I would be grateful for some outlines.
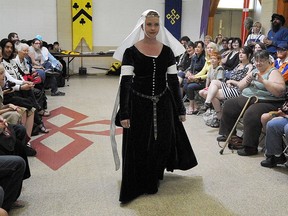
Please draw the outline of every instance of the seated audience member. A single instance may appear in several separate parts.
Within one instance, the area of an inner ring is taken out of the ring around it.
[[[37,102],[40,101],[43,103],[39,104],[38,102],[36,108],[38,113],[43,116],[49,116],[50,114],[49,112],[45,110],[45,109],[47,105],[46,97],[44,88],[44,84],[41,78],[38,73],[35,69],[34,70],[30,64],[29,66],[28,59],[27,61],[29,47],[28,45],[23,43],[19,43],[17,47],[17,53],[18,53],[15,59],[14,59],[23,78],[27,77],[35,80],[29,80],[35,84],[35,88],[32,89],[32,90]]]
[[[212,42],[213,42],[213,40],[212,36],[208,35],[207,34],[204,38],[204,49],[206,52],[206,49],[209,43]]]
[[[57,52],[57,53],[61,52],[61,50],[59,42],[55,41],[53,44],[53,52]]]
[[[0,216],[8,216],[8,214],[6,210],[2,208],[2,206],[4,198],[4,191],[2,187],[0,185]]]
[[[65,78],[67,74],[67,66],[65,61],[62,57],[56,56],[58,57],[55,57],[61,64],[63,68],[62,69],[62,73],[61,75]],[[57,41],[53,43],[53,50],[51,50],[55,53],[60,53],[62,50],[60,46],[59,41],[58,43]]]
[[[221,51],[220,50],[221,56],[221,64],[223,64],[224,60],[228,54],[229,54],[233,51],[232,44],[233,38],[228,38],[227,41],[227,49],[224,51],[225,50]],[[224,39],[223,43],[225,43],[225,40],[227,39]],[[225,44],[222,46],[225,47]]]
[[[233,38],[232,41],[232,51],[220,62],[222,62],[222,66],[224,69],[225,70],[230,71],[232,70],[238,65],[239,61],[239,51],[242,46],[242,42],[240,38]]]
[[[58,90],[57,81],[55,76],[60,74],[58,72],[54,72],[52,69],[52,65],[48,60],[50,55],[52,56],[46,47],[43,47],[42,44],[41,40],[40,40],[36,38],[32,40],[32,44],[29,48],[29,52],[28,54],[31,60],[32,65],[40,75],[43,70],[46,72],[46,76],[44,77],[45,82],[49,85],[50,85],[51,91],[51,96],[63,96],[66,94],[65,93]],[[38,68],[39,69],[41,70],[39,72]],[[41,75],[42,79],[44,79],[43,78]]]
[[[192,58],[193,58],[195,51],[195,44],[191,41],[190,40],[187,44],[186,52],[183,54],[183,58],[181,58],[181,60],[177,66],[179,82],[181,84],[183,80],[184,79],[186,74],[186,70],[190,67]]]
[[[253,52],[255,54],[257,51],[266,50],[266,48],[265,44],[260,42],[256,42],[254,47]],[[271,64],[274,64],[274,60],[273,55],[272,57],[269,53],[269,60]],[[253,57],[251,61],[254,66],[255,64],[255,60],[253,55]]]
[[[188,43],[190,40],[191,39],[187,36],[184,36],[180,38],[180,42],[184,47],[185,48],[186,48]]]
[[[223,49],[222,44],[223,37],[222,34],[218,34],[215,39],[215,43],[217,44],[217,47],[219,51]]]
[[[7,105],[8,104],[12,104],[20,107],[24,107],[26,112],[25,113],[27,116],[27,121],[26,126],[30,126],[26,128],[29,137],[31,137],[32,132],[31,125],[32,123],[32,129],[34,121],[41,129],[41,132],[47,133],[49,131],[45,127],[40,116],[39,116],[37,112],[34,113],[35,109],[40,105],[38,105],[32,90],[34,86],[33,82],[24,81],[19,71],[19,69],[16,63],[13,59],[13,51],[14,47],[11,41],[7,39],[2,39],[0,45],[2,48],[2,52],[3,56],[2,63],[5,69],[5,77],[8,78],[7,74],[12,77],[16,80],[18,80],[23,83],[18,87],[18,91],[12,91],[8,90],[4,91],[4,97],[3,104]]]
[[[269,31],[267,35],[267,37],[265,37],[263,41],[267,48],[267,52],[268,51],[270,55],[272,55],[275,60],[278,57],[276,56],[277,48],[278,44],[287,42],[288,40],[288,30],[285,26],[284,28],[285,20],[285,19],[283,15],[278,14],[274,13],[271,18],[271,28]]]
[[[12,32],[8,34],[8,38],[11,42],[12,41],[13,44],[15,48],[14,53],[14,58],[17,54],[17,52],[16,48],[20,42],[20,40],[18,34],[14,32]]]
[[[198,111],[198,106],[195,101],[195,91],[203,89],[205,86],[207,75],[208,72],[211,66],[210,57],[210,55],[214,52],[218,52],[218,46],[214,42],[210,42],[207,46],[206,51],[205,63],[203,67],[200,72],[199,72],[195,75],[190,76],[190,80],[186,78],[183,87],[183,89],[187,95],[189,100],[189,106],[187,112],[188,115],[195,114],[197,114],[199,110]],[[186,76],[187,78],[187,74],[186,72]]]
[[[196,113],[198,109],[198,108],[194,100],[195,96],[195,90],[199,90],[203,88],[205,84],[204,82],[206,78],[206,76],[207,70],[205,74],[199,74],[199,73],[202,69],[204,66],[206,61],[205,58],[204,43],[201,41],[196,41],[195,44],[195,53],[191,61],[191,64],[187,70],[185,77],[183,81],[183,89],[186,94],[187,94],[189,101],[189,107],[187,111],[187,114],[191,115]],[[203,75],[205,76],[205,79],[202,79]]]
[[[274,67],[277,68],[282,75],[286,83],[288,82],[288,48],[288,40],[286,43],[282,43],[278,44],[277,49],[277,58],[274,63]]]
[[[227,100],[224,105],[220,126],[219,133],[221,136],[217,138],[217,141],[225,141],[228,135],[232,129],[247,101],[250,97],[254,96],[258,97],[258,102],[254,104],[252,100],[250,105],[246,110],[243,117],[244,130],[243,133],[243,140],[242,144],[244,148],[237,151],[238,155],[245,156],[254,155],[258,153],[258,145],[262,127],[261,120],[262,114],[273,110],[277,110],[283,103],[285,99],[285,94],[286,88],[284,79],[276,68],[272,67],[269,61],[269,53],[264,50],[255,53],[256,68],[236,85],[241,89],[243,89],[242,94],[238,97]]]
[[[226,56],[223,56],[225,52],[229,50],[228,45],[228,39],[229,38],[225,37],[221,40],[221,44],[220,49],[218,47],[219,52],[221,56],[221,58],[223,58]]]
[[[185,50],[187,48],[187,44],[190,40],[191,39],[187,36],[182,36],[184,37],[181,37],[179,41],[180,41],[180,43],[184,46]],[[187,53],[186,52],[182,54],[181,55],[176,57],[176,65],[177,67]]]
[[[261,31],[262,29],[262,25],[261,23],[257,21],[258,22],[254,22],[252,29],[252,33],[248,35],[248,36],[244,44],[244,46],[250,46],[252,48],[255,46],[256,42],[261,42],[262,44],[265,37],[265,35],[263,35]]]
[[[21,194],[22,184],[26,167],[26,163],[21,157],[14,155],[0,155],[0,185],[2,188],[4,192],[4,197],[3,202],[1,207],[7,211],[12,210],[10,209],[15,208],[24,207],[22,203],[22,206],[17,200]],[[1,212],[0,210],[0,215],[5,215],[2,210]]]
[[[285,135],[285,139],[288,140],[288,115],[280,110],[277,114],[278,117],[273,118],[272,120],[268,121],[266,126],[265,147],[265,153],[266,159],[262,161],[261,162],[261,166],[270,168],[275,167],[279,164],[284,164],[287,160],[283,152],[284,151],[283,140],[283,135]]]
[[[213,106],[215,110],[218,118],[214,120],[212,127],[219,127],[220,121],[222,114],[221,105],[221,101],[236,97],[240,95],[242,88],[238,86],[238,82],[244,78],[248,74],[252,71],[253,67],[251,60],[253,53],[252,49],[249,47],[242,47],[239,52],[239,59],[240,63],[230,72],[229,78],[227,81],[213,80],[212,81],[208,89],[206,99],[203,107],[201,107],[201,111],[205,111]]]
[[[199,91],[199,95],[204,98],[206,98],[208,91],[208,89],[212,80],[216,80],[223,81],[224,79],[224,70],[222,66],[220,65],[219,65],[221,61],[221,55],[217,52],[212,52],[214,53],[210,54],[210,59],[211,65],[208,70],[207,75],[206,81],[205,88]]]
[[[18,34],[16,32],[12,32],[8,34],[8,39],[13,42],[14,45],[18,45],[19,42],[20,44],[20,40]]]
[[[44,59],[41,52],[40,45],[41,47],[41,41],[36,38],[34,38],[31,42],[31,46],[30,46],[28,51],[28,55],[30,58],[31,63],[33,68],[34,69],[38,72],[41,77],[44,83],[46,79],[46,72],[49,73],[50,73],[50,70],[47,69],[47,71],[43,65],[44,63]]]

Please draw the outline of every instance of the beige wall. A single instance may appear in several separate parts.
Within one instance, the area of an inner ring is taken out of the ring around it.
[[[234,10],[219,9],[216,13],[214,23],[214,33],[213,38],[215,38],[218,33],[220,33],[225,37],[240,37],[241,35],[241,23],[242,11],[240,10]]]
[[[57,0],[57,24],[58,40],[63,50],[72,50],[72,33],[71,12],[72,14],[71,7],[71,0]],[[109,68],[115,60],[111,57],[103,57],[99,58],[89,57],[84,58],[76,58],[71,62],[70,67],[70,74],[77,74],[79,70],[79,67],[83,66],[87,68],[87,73],[90,74],[102,73],[106,73],[106,70],[102,70],[91,68],[94,67]],[[117,47],[105,46],[94,46],[92,52],[96,52],[103,51],[105,52],[111,49],[115,49]],[[83,47],[83,52],[88,52],[87,47]],[[79,47],[77,51],[81,51]],[[68,59],[63,59],[66,60]]]
[[[261,19],[260,17],[261,21],[264,31],[264,34],[267,34],[270,28],[270,24],[271,17],[273,13],[276,13],[277,9],[277,1],[275,0],[262,0],[262,4]]]

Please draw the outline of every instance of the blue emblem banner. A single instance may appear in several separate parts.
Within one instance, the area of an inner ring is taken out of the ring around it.
[[[165,0],[165,26],[177,40],[181,38],[181,28],[182,10],[182,0]]]

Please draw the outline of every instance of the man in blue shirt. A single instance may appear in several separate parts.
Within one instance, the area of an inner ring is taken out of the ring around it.
[[[280,43],[287,43],[288,39],[288,29],[285,27],[283,27],[285,20],[284,16],[277,14],[274,13],[271,18],[271,28],[268,33],[266,38],[263,41],[267,48],[267,50],[276,60],[277,56],[276,55],[277,51],[277,47],[279,44]]]

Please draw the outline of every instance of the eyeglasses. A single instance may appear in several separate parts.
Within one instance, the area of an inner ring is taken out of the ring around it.
[[[40,42],[36,42],[33,44],[40,44]]]

